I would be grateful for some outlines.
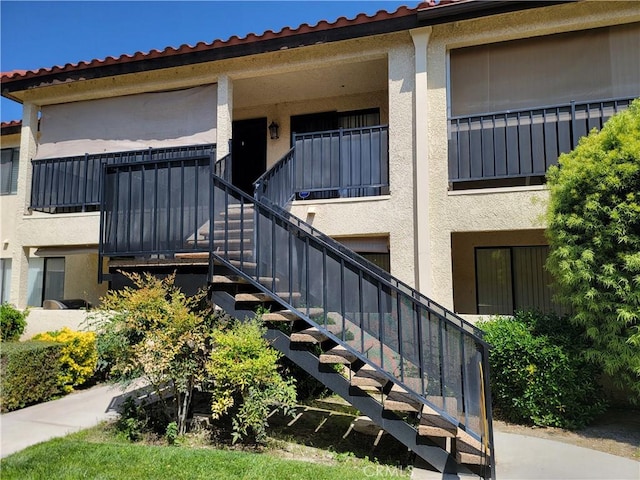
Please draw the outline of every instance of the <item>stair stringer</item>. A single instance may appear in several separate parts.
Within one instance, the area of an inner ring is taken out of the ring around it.
[[[432,443],[426,438],[419,437],[416,428],[411,425],[392,412],[384,410],[382,405],[372,397],[368,395],[354,395],[352,392],[355,387],[350,386],[349,380],[330,368],[323,371],[318,358],[308,350],[299,350],[291,348],[289,337],[281,331],[276,329],[268,329],[265,336],[271,345],[317,380],[322,383],[368,417],[382,429],[390,434],[434,468],[448,478],[452,474],[475,475],[470,470],[456,462],[447,451]]]

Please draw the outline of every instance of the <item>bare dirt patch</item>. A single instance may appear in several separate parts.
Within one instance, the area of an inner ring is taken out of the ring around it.
[[[497,420],[493,422],[495,431],[545,438],[596,450],[615,455],[640,461],[640,410],[622,409],[610,409],[591,425],[581,430],[571,431],[558,428],[550,428],[530,427],[512,424]]]

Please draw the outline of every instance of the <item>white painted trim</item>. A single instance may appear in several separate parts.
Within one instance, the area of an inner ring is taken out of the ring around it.
[[[500,187],[493,188],[475,189],[452,191],[447,192],[448,196],[462,196],[488,194],[521,192],[538,191],[543,191],[548,190],[547,185],[533,185],[529,186]]]
[[[321,199],[311,200],[296,200],[291,202],[292,207],[306,206],[315,205],[325,205],[330,206],[336,204],[340,204],[351,203],[355,204],[364,202],[381,201],[385,201],[390,199],[392,197],[389,195],[383,195],[379,196],[374,196],[350,198]]]
[[[414,112],[414,133],[415,145],[414,160],[415,168],[414,189],[415,193],[414,204],[416,273],[416,288],[428,296],[432,295],[433,290],[430,237],[431,226],[429,213],[430,205],[430,181],[428,124],[429,110],[428,93],[429,95],[427,55],[429,39],[432,31],[432,27],[427,27],[410,31],[414,45],[415,79]]]

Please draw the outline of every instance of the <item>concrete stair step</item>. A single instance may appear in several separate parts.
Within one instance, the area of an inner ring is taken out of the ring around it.
[[[458,428],[456,435],[456,461],[463,464],[480,465],[484,464],[486,460],[486,456],[490,454],[490,451],[486,452],[481,441],[477,439],[461,428]]]
[[[381,373],[376,370],[372,367],[366,364],[358,370],[355,374],[351,376],[351,380],[350,381],[352,386],[365,386],[384,387],[388,383],[388,379]]]
[[[301,318],[296,312],[289,310],[280,310],[282,311],[272,312],[263,315],[263,320],[268,321],[290,321],[301,320]],[[310,308],[308,313],[309,317],[312,317],[322,315],[325,311],[321,308]],[[301,313],[306,313],[306,309],[301,309]]]
[[[235,297],[236,302],[247,303],[258,303],[271,302],[276,301],[273,294],[269,294],[260,292],[254,293],[245,293],[237,294]],[[275,297],[279,297],[289,300],[289,292],[276,292]],[[291,296],[293,300],[299,299],[301,296],[301,294],[295,291]]]
[[[420,412],[423,404],[412,397],[408,391],[396,384],[394,384],[388,394],[384,402],[383,406],[385,410],[389,410],[407,412]]]
[[[315,327],[310,327],[299,332],[295,332],[290,335],[290,342],[311,343],[316,344],[321,343],[328,339],[328,336],[322,331]]]
[[[331,364],[340,364],[349,365],[356,361],[357,357],[343,346],[339,345],[324,353],[319,356],[320,363]]]
[[[456,436],[458,428],[453,424],[442,416],[438,411],[425,404],[422,408],[421,418],[418,428],[418,434],[422,436],[445,437],[451,438]]]

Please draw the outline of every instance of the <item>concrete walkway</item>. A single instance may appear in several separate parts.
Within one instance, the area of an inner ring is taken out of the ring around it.
[[[0,455],[4,457],[32,445],[93,426],[104,420],[112,418],[117,415],[117,407],[127,394],[118,387],[110,386],[98,386],[70,394],[60,399],[36,405],[0,415],[0,424],[1,440]]]
[[[495,450],[497,459],[496,474],[497,480],[640,480],[640,462],[606,453],[548,439],[494,431]],[[442,475],[428,470],[418,463],[412,472],[411,480],[428,480],[443,479]],[[479,478],[471,476],[444,476],[446,480],[462,479],[469,480]]]
[[[497,456],[497,480],[640,480],[640,462],[551,440],[514,434],[495,432],[495,441]],[[93,426],[116,415],[117,407],[129,393],[141,385],[133,385],[126,391],[110,386],[100,386],[74,393],[60,399],[0,415],[1,447],[0,454],[4,457],[32,445]],[[412,472],[412,480],[443,479],[442,475],[417,467]]]

